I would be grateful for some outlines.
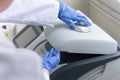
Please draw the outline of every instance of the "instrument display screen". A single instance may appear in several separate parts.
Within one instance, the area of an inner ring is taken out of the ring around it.
[[[26,47],[34,40],[43,32],[43,27],[41,26],[37,27],[39,26],[27,26],[22,30],[14,37],[13,41],[16,46],[21,48],[25,48]]]

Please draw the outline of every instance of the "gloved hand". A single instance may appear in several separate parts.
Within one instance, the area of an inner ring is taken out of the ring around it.
[[[48,52],[47,51],[43,57],[43,68],[47,69],[50,73],[51,71],[51,70],[57,66],[59,64],[60,60],[60,51],[56,50],[53,48]]]
[[[60,19],[71,27],[71,29],[75,29],[76,26],[75,26],[74,22],[77,21],[79,23],[83,23],[87,26],[91,26],[91,24],[86,17],[82,14],[78,12],[72,8],[61,2],[60,3],[60,8],[58,18]]]

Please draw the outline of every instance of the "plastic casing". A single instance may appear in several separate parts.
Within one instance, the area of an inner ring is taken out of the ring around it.
[[[87,54],[85,53],[94,54],[108,54],[113,53],[117,51],[117,42],[110,36],[108,34],[95,24],[94,23],[91,27],[90,25],[90,30],[92,30],[88,33],[84,33],[75,31],[70,29],[66,24],[62,23],[57,23],[59,24],[56,24],[54,28],[46,28],[45,33],[47,39],[52,46],[57,49],[61,51],[72,53],[83,53]]]

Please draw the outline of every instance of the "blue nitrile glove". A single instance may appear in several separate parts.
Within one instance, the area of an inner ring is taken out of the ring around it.
[[[79,23],[83,23],[87,26],[91,26],[91,24],[86,17],[82,14],[81,14],[72,8],[61,2],[60,3],[60,8],[58,16],[59,20],[60,19],[64,22],[69,25],[71,29],[75,29],[76,26],[75,26],[74,22],[77,21]]]
[[[60,51],[56,50],[53,48],[48,52],[47,51],[43,57],[43,68],[47,69],[50,73],[51,71],[51,70],[57,66],[59,64],[60,60]]]

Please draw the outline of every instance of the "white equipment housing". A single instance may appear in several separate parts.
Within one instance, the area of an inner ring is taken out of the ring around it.
[[[110,36],[104,31],[101,28],[94,24],[91,26],[90,27],[90,32],[87,33],[79,32],[72,30],[67,25],[63,23],[57,23],[59,24],[55,25],[55,28],[49,28],[45,29],[45,34],[47,39],[52,46],[57,49],[61,51],[72,53],[83,53],[100,54],[108,54],[113,53],[117,51],[117,42]]]

